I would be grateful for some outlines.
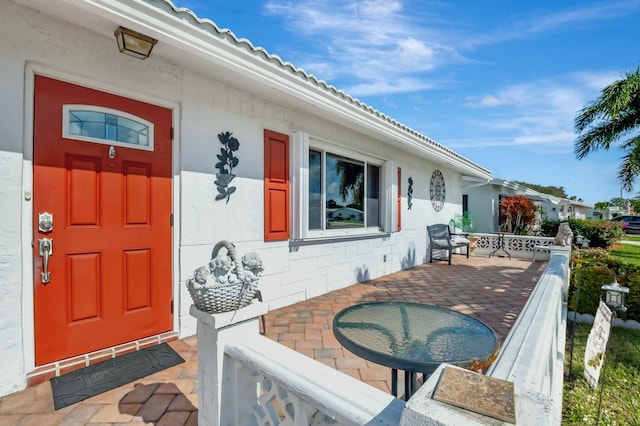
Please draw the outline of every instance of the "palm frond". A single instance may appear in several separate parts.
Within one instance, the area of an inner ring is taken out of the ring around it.
[[[576,141],[574,147],[577,158],[582,159],[591,152],[600,149],[608,150],[612,144],[625,137],[630,133],[638,129],[640,124],[640,114],[636,111],[626,111],[621,113],[616,117],[604,122],[597,126],[592,127],[585,133],[579,136]]]
[[[594,101],[579,111],[574,121],[574,126],[578,136],[574,144],[574,150],[578,159],[582,159],[592,152],[600,149],[609,150],[613,144],[619,144],[625,153],[618,170],[618,177],[624,188],[630,192],[636,179],[640,174],[640,66],[635,71],[627,73],[624,78],[614,82],[602,90],[600,96]]]
[[[625,191],[632,191],[633,187],[633,184],[640,173],[640,136],[628,140],[625,144],[629,147],[626,154],[622,158],[622,162],[619,167],[618,173],[618,177]]]
[[[634,112],[638,115],[640,108],[640,67],[633,72],[627,73],[624,79],[618,80],[603,89],[599,98],[582,109],[575,118],[574,126],[577,133],[581,133],[596,122],[600,120],[610,120],[625,112]]]

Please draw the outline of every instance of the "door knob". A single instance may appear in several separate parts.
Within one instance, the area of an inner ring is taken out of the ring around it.
[[[47,284],[51,281],[50,273],[48,270],[49,262],[49,258],[52,254],[52,239],[47,238],[43,238],[38,240],[39,255],[43,257],[43,271],[41,274],[41,281],[43,284]]]

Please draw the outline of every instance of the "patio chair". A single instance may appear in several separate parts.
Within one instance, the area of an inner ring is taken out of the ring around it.
[[[433,254],[434,250],[444,250],[448,252],[448,264],[451,265],[452,251],[457,248],[466,247],[466,257],[469,258],[469,240],[462,234],[452,234],[448,224],[435,224],[427,227],[429,239],[429,263],[433,262],[434,258]],[[439,261],[444,259],[435,259]]]

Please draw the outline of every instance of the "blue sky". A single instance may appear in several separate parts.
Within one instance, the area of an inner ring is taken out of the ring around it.
[[[400,0],[246,0],[235,2],[224,0],[174,0],[174,5],[192,10],[198,17],[211,19],[218,27],[230,29],[237,37],[244,38],[317,77],[490,170],[494,177],[564,187],[569,196],[574,195],[588,203],[607,201],[614,197],[634,197],[638,191],[622,192],[616,176],[622,153],[616,149],[606,152],[597,152],[582,160],[577,160],[574,153],[574,118],[580,109],[598,97],[602,88],[640,66],[640,0],[576,1],[535,1],[527,2],[500,0],[485,2],[470,0],[448,1]]]

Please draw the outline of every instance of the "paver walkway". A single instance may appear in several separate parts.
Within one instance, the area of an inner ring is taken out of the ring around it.
[[[390,370],[362,359],[343,349],[333,336],[331,325],[335,313],[346,307],[363,301],[404,300],[432,304],[454,309],[482,320],[494,329],[502,341],[510,329],[545,267],[547,262],[532,262],[518,259],[454,256],[453,264],[449,266],[444,262],[423,265],[339,290],[271,312],[266,317],[268,337],[386,392],[390,392]],[[197,424],[197,344],[195,336],[168,343],[184,358],[186,362],[132,383],[59,410],[54,410],[49,382],[0,398],[0,425],[38,425],[162,425],[176,426]]]

